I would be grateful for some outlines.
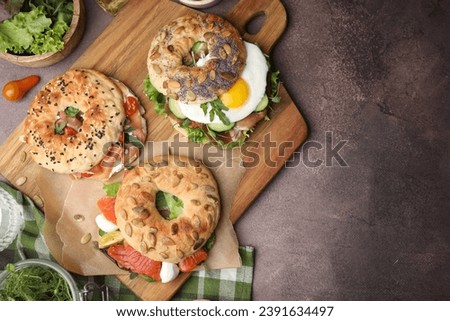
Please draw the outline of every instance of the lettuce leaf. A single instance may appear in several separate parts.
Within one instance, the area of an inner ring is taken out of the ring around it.
[[[117,194],[121,184],[121,182],[114,182],[112,183],[106,184],[101,188],[105,191],[106,195],[106,196],[110,196],[114,197],[118,195]]]
[[[156,201],[155,201],[157,209],[161,212],[162,211],[167,211],[168,215],[167,219],[169,220],[177,218],[178,216],[182,214],[184,206],[183,201],[178,198],[172,194],[160,191],[156,193]]]
[[[11,18],[0,23],[0,52],[11,52],[17,54],[40,54],[59,51],[64,48],[64,43],[62,39],[70,26],[64,21],[63,16],[57,18],[55,24],[47,15],[44,6],[38,6],[27,12],[20,12]]]
[[[154,108],[156,113],[160,115],[162,115],[166,114],[165,107],[165,105],[166,97],[155,88],[151,82],[151,81],[148,75],[144,81],[144,92],[148,97],[154,104]]]

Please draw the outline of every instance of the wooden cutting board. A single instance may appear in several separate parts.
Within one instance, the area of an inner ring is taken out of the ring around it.
[[[148,141],[166,140],[174,133],[169,121],[156,115],[150,103],[143,93],[143,79],[147,76],[146,59],[151,40],[159,28],[175,18],[194,11],[186,7],[167,0],[130,0],[111,23],[76,62],[73,67],[93,68],[103,72],[124,82],[138,95],[146,108],[146,116],[149,127]],[[247,168],[234,201],[230,218],[234,224],[239,218],[307,137],[307,127],[302,116],[282,85],[281,87],[282,101],[270,112],[270,121],[260,123],[251,136],[251,142],[246,145],[247,162]],[[258,43],[264,52],[268,53],[284,31],[287,22],[285,9],[279,0],[260,0],[256,1],[240,0],[226,16],[240,31],[246,41]],[[0,173],[20,190],[32,197],[38,192],[37,187],[29,183],[19,187],[14,182],[25,172],[30,175],[29,160],[22,162],[18,161],[18,156],[26,148],[17,138],[22,134],[23,122],[12,134],[0,148]],[[129,280],[129,276],[118,276],[131,290],[144,300],[168,300],[174,295],[182,284],[189,278],[189,274],[182,274],[178,279],[168,284],[149,283],[139,279]],[[250,19],[264,13],[266,17],[263,27],[255,34],[246,33],[245,28]]]

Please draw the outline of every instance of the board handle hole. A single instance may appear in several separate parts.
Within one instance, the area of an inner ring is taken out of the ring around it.
[[[257,34],[262,28],[267,18],[265,13],[264,12],[260,12],[258,13],[257,13],[246,23],[245,28],[246,33],[253,35]]]

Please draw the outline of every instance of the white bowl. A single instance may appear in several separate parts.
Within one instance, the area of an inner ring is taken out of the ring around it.
[[[8,192],[1,188],[0,189],[0,252],[9,246],[15,239],[19,233],[24,224],[23,211],[22,207],[18,204],[16,200]]]
[[[217,4],[222,0],[179,0],[179,2],[187,6],[195,8],[207,8],[215,5]]]

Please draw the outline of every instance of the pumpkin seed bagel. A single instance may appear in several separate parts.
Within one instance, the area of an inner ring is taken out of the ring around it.
[[[117,142],[123,130],[125,115],[122,92],[113,81],[103,74],[95,70],[87,69],[70,69],[65,73],[54,78],[44,85],[32,101],[24,125],[24,139],[31,149],[31,157],[37,164],[57,173],[70,174],[89,170],[104,158],[104,147],[111,142]],[[71,127],[71,133],[67,135],[65,126],[70,122],[77,122],[76,130]]]
[[[152,83],[159,92],[172,98],[187,103],[203,103],[211,100],[228,90],[239,77],[245,65],[247,54],[243,41],[237,29],[230,23],[217,15],[207,14],[190,14],[176,19],[160,29],[151,44],[147,60],[149,76]],[[191,51],[194,45],[200,45],[207,58],[202,65],[192,65]]]
[[[117,195],[115,205],[115,211],[117,218],[117,224],[126,242],[142,254],[156,261],[178,263],[201,248],[209,238],[216,227],[219,220],[220,210],[220,198],[217,184],[213,175],[203,163],[182,156],[161,156],[154,158],[152,162],[128,171],[122,182]],[[183,213],[176,218],[168,220],[161,216],[157,209],[155,202],[157,191],[169,193],[179,198],[183,203]]]

